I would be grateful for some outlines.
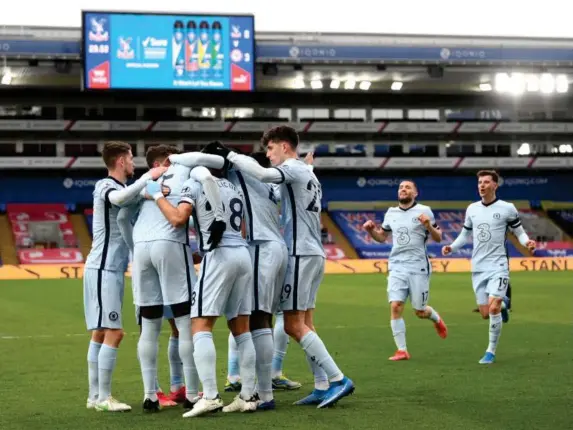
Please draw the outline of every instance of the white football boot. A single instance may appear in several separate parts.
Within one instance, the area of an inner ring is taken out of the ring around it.
[[[124,403],[120,402],[111,396],[109,396],[106,400],[99,402],[95,405],[95,410],[102,412],[102,411],[109,412],[124,412],[131,411],[132,407]]]
[[[192,409],[187,412],[183,414],[183,418],[196,417],[210,413],[219,411],[223,408],[224,404],[221,398],[218,395],[215,399],[211,399],[201,398],[194,404]]]

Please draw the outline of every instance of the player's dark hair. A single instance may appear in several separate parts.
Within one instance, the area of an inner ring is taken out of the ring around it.
[[[114,167],[116,162],[119,157],[129,154],[132,149],[130,144],[120,141],[109,141],[104,144],[102,152],[102,158],[106,166],[110,169]]]
[[[282,142],[286,142],[295,150],[298,146],[299,142],[299,138],[298,134],[295,129],[289,126],[276,126],[265,132],[261,140],[262,144],[266,147],[270,142],[275,143]]]
[[[271,165],[270,160],[265,156],[267,155],[263,152],[254,152],[249,155],[258,162],[262,167],[267,168],[271,167]]]
[[[166,159],[169,155],[182,153],[177,147],[171,145],[163,144],[158,145],[150,146],[147,150],[145,155],[147,164],[150,169],[153,168],[153,163],[160,160],[162,161]]]
[[[499,177],[498,173],[494,170],[482,170],[478,171],[476,176],[479,178],[486,176],[491,176],[492,180],[497,184],[499,183]]]
[[[416,191],[418,191],[418,189],[417,185],[415,181],[411,179],[403,179],[399,182],[401,183],[404,182],[408,182],[412,183]]]

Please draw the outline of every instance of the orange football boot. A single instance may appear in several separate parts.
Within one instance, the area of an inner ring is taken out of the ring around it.
[[[410,359],[410,355],[407,351],[401,350],[397,350],[393,356],[389,357],[390,362],[391,361],[395,361],[408,360]]]
[[[182,403],[185,401],[186,395],[186,387],[182,386],[180,389],[175,392],[171,392],[168,397],[169,397],[169,399],[177,404]]]
[[[435,323],[434,324],[434,325],[439,336],[443,339],[445,339],[447,337],[448,331],[447,327],[444,321],[440,317],[440,321]]]
[[[161,391],[157,391],[157,396],[159,403],[162,408],[172,407],[177,406],[177,403],[172,400],[165,394]]]

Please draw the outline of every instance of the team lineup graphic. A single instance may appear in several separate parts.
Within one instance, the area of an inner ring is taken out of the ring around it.
[[[355,392],[355,384],[337,364],[314,327],[313,319],[318,291],[324,275],[325,255],[321,239],[322,189],[312,167],[312,154],[303,160],[296,155],[300,137],[290,126],[278,126],[266,131],[262,140],[266,152],[244,155],[211,141],[201,152],[181,153],[175,146],[152,145],[145,156],[150,170],[129,186],[125,185],[135,170],[130,144],[112,141],[105,144],[102,153],[109,175],[95,184],[93,207],[93,243],[84,270],[84,306],[86,323],[91,335],[88,351],[88,409],[110,412],[130,411],[132,407],[112,397],[111,382],[119,346],[123,337],[122,308],[125,272],[132,252],[132,286],[140,332],[137,349],[144,389],[142,407],[144,412],[157,412],[163,408],[183,404],[185,419],[220,411],[225,413],[275,410],[274,389],[296,390],[302,385],[283,376],[282,365],[289,337],[301,345],[314,378],[314,388],[294,405],[328,408]],[[431,269],[426,248],[428,236],[440,243],[443,235],[430,207],[417,202],[418,190],[414,181],[403,180],[398,187],[397,206],[389,209],[380,225],[368,220],[363,227],[374,240],[381,242],[392,236],[387,293],[391,316],[391,328],[397,349],[389,361],[409,360],[403,311],[409,297],[416,316],[431,321],[439,337],[446,340],[449,331],[442,316],[428,304]],[[515,206],[496,197],[499,178],[495,171],[479,171],[477,181],[481,200],[468,206],[464,227],[454,242],[441,248],[444,256],[457,251],[473,237],[472,282],[480,314],[489,321],[489,343],[479,364],[494,364],[503,323],[509,322],[509,264],[504,247],[508,229],[532,252],[536,245],[524,231]],[[213,328],[220,317],[226,319],[229,330],[229,365],[225,391],[239,392],[227,406],[219,396]],[[164,319],[168,319],[172,333],[169,343],[171,379],[170,394],[164,394],[157,384],[158,341]],[[199,254],[191,254],[188,232],[191,223],[199,241]],[[194,264],[200,260],[200,271],[195,273]]]

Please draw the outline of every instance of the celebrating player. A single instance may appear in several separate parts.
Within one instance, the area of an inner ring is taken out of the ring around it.
[[[157,179],[167,168],[159,167],[152,169],[131,185],[126,187],[126,182],[134,173],[133,155],[129,144],[122,142],[106,142],[102,152],[102,158],[108,170],[108,177],[97,182],[93,194],[93,240],[91,250],[86,260],[83,282],[84,286],[84,307],[87,329],[92,332],[87,359],[88,363],[89,393],[86,408],[112,412],[130,411],[131,407],[114,399],[111,395],[111,382],[119,345],[123,337],[121,312],[124,292],[124,274],[128,266],[129,249],[120,233],[116,218],[120,207],[130,204],[144,188],[148,180]]]
[[[183,366],[179,353],[179,343],[178,339],[179,335],[170,306],[164,306],[164,319],[168,320],[171,329],[171,333],[168,343],[168,356],[170,371],[170,395],[165,395],[161,389],[156,379],[156,390],[159,403],[161,407],[170,407],[184,402],[186,397],[186,392],[183,380]],[[143,202],[143,196],[134,203],[121,209],[118,215],[118,224],[122,235],[129,247],[132,253],[134,248],[133,239],[133,224],[135,223]],[[149,168],[161,166],[169,167],[170,163],[168,159],[169,155],[179,153],[178,147],[162,144],[149,147],[146,153],[146,160]],[[197,276],[194,267],[189,267],[189,272],[191,279],[191,284],[194,285],[197,281]],[[141,327],[141,317],[139,307],[135,305],[137,324]],[[164,194],[168,194],[170,190],[165,187]]]
[[[222,409],[223,412],[254,411],[257,407],[257,398],[255,394],[255,376],[256,354],[251,334],[249,330],[249,316],[252,308],[250,287],[253,279],[250,255],[247,248],[247,244],[242,235],[244,199],[240,191],[226,179],[221,178],[222,171],[211,171],[217,178],[216,184],[220,190],[222,203],[209,199],[203,191],[204,186],[197,179],[211,175],[205,167],[195,167],[191,173],[191,178],[185,184],[181,194],[180,202],[176,208],[159,195],[158,203],[165,216],[172,222],[183,222],[192,212],[198,236],[200,251],[203,255],[199,277],[199,284],[194,288],[191,299],[191,324],[193,335],[195,360],[204,391],[202,397],[184,417],[194,417]],[[238,345],[241,368],[242,390],[232,403],[224,407],[218,391],[216,377],[216,354],[212,332],[217,318],[224,315],[226,319]],[[213,243],[214,233],[221,226],[226,227],[219,243]],[[222,219],[216,214],[222,212]]]
[[[398,207],[390,207],[386,213],[381,227],[377,227],[373,221],[369,220],[364,223],[363,227],[376,242],[384,242],[389,234],[392,233],[392,249],[389,257],[388,294],[388,299],[391,305],[391,327],[397,348],[395,354],[388,359],[392,361],[408,360],[410,356],[406,344],[406,330],[405,323],[402,317],[405,301],[409,297],[416,315],[420,318],[432,320],[440,338],[447,338],[447,327],[439,315],[432,307],[428,306],[431,268],[426,249],[426,241],[430,235],[434,241],[439,243],[442,238],[441,230],[437,225],[430,207],[417,203],[415,198],[419,195],[414,181],[407,180],[400,183],[398,191]]]
[[[248,174],[263,182],[281,184],[281,210],[285,225],[284,237],[289,251],[289,258],[286,277],[281,298],[281,307],[284,312],[285,331],[300,344],[305,352],[315,378],[315,389],[310,395],[296,403],[300,405],[307,404],[318,404],[318,408],[327,407],[354,392],[354,383],[342,373],[328,352],[323,342],[314,330],[313,317],[318,289],[324,275],[325,255],[321,241],[320,222],[322,192],[320,184],[314,173],[309,170],[303,161],[298,159],[296,151],[299,143],[298,135],[293,128],[286,126],[277,126],[265,133],[262,140],[266,148],[267,156],[274,167],[264,168],[250,157],[232,152],[221,145],[216,151],[234,165],[235,169]]]
[[[509,283],[509,260],[506,249],[506,236],[509,229],[513,231],[519,242],[533,252],[536,246],[535,241],[530,240],[522,226],[518,211],[513,204],[496,198],[499,178],[498,174],[492,170],[482,170],[477,173],[478,181],[478,190],[481,200],[468,206],[462,231],[451,245],[447,245],[442,248],[442,254],[446,256],[458,250],[466,244],[471,234],[473,238],[472,269],[472,283],[480,313],[484,319],[489,318],[489,343],[485,354],[478,363],[483,364],[490,364],[495,362],[496,350],[501,332],[502,322],[507,322],[509,318],[506,293]]]
[[[160,410],[155,381],[157,369],[158,340],[163,319],[164,306],[170,306],[179,335],[179,355],[183,364],[186,394],[183,407],[191,409],[198,394],[199,382],[193,355],[193,341],[189,322],[190,308],[190,296],[192,288],[192,259],[189,246],[188,225],[190,210],[183,217],[175,219],[169,216],[171,212],[165,212],[165,207],[172,208],[170,201],[179,201],[184,182],[189,178],[190,168],[179,165],[171,165],[158,182],[149,181],[146,187],[146,193],[153,199],[144,201],[133,230],[134,246],[134,255],[132,269],[135,300],[140,309],[141,321],[141,334],[138,345],[138,350],[145,392],[143,406],[144,411],[152,412]],[[216,207],[220,206],[219,190],[211,176],[198,177],[209,199]],[[219,228],[212,235],[213,242],[220,240],[222,232]],[[222,215],[219,210],[215,216],[219,221]]]

